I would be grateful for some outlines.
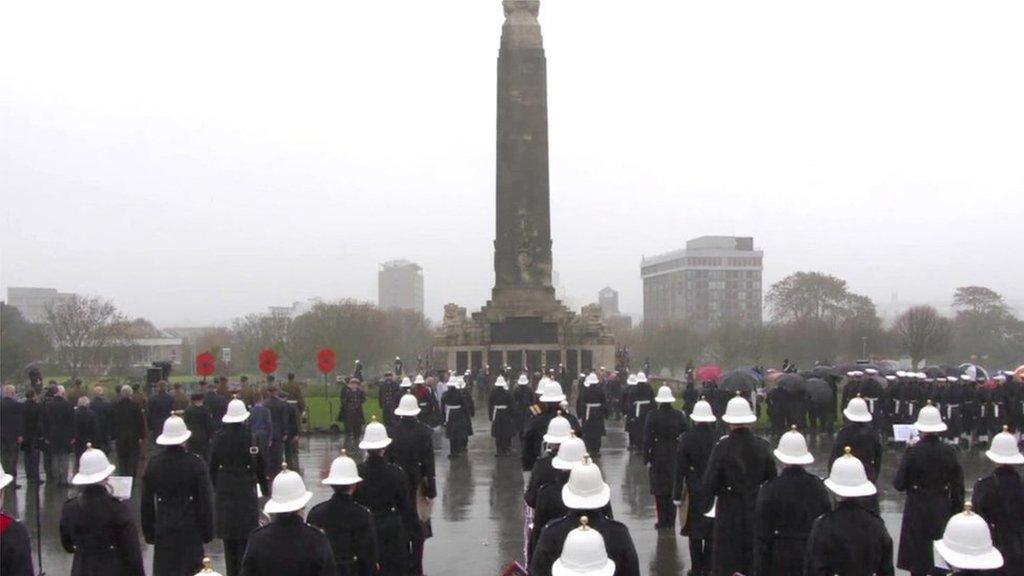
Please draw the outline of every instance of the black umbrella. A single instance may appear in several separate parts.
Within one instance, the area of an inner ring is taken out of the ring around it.
[[[840,374],[838,375],[845,376],[848,372],[857,371],[863,372],[867,369],[879,369],[876,365],[868,363],[846,363],[835,366],[834,370]]]
[[[922,371],[927,378],[944,378],[948,376],[947,371],[944,367],[938,366],[926,366]]]
[[[813,403],[818,406],[828,406],[834,403],[834,394],[831,386],[824,380],[820,378],[810,378],[805,381],[805,387],[808,395]]]
[[[798,374],[793,374],[785,374],[777,380],[776,385],[790,392],[802,392],[806,390],[805,383],[806,382],[804,378]]]
[[[840,374],[836,369],[831,366],[823,365],[815,366],[811,373],[811,377],[826,380],[830,378],[845,375],[845,373]]]
[[[755,390],[759,380],[752,373],[742,370],[734,370],[725,375],[720,385],[720,389],[735,393],[736,391],[745,392],[749,392]]]

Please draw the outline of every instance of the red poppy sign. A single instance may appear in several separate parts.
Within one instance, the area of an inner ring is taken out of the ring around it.
[[[336,363],[336,356],[333,350],[327,348],[323,348],[317,352],[317,360],[319,371],[326,374],[334,370]]]
[[[201,376],[206,377],[215,373],[216,369],[216,359],[215,355],[208,351],[197,354],[196,360],[196,372]]]
[[[265,374],[270,374],[276,372],[278,368],[278,356],[275,350],[268,348],[263,350],[259,354],[259,370]]]

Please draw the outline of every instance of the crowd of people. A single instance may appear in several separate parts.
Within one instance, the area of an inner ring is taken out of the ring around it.
[[[282,386],[271,376],[259,385],[219,378],[187,394],[182,386],[157,381],[150,394],[126,385],[110,400],[101,388],[32,384],[19,401],[14,385],[3,389],[3,487],[14,484],[21,452],[26,483],[70,484],[81,490],[64,505],[60,521],[61,545],[74,556],[72,575],[144,574],[140,539],[153,547],[154,575],[191,576],[203,569],[205,547],[216,538],[222,540],[226,575],[422,575],[425,542],[433,535],[429,514],[436,491],[434,430],[443,427],[450,459],[466,457],[477,400],[485,404],[497,458],[518,453],[528,479],[523,497],[524,571],[532,576],[640,575],[641,569],[630,530],[615,518],[599,462],[608,420],[622,420],[628,449],[640,455],[647,466],[659,531],[679,530],[688,540],[692,575],[893,574],[896,566],[915,576],[946,573],[1024,574],[1024,487],[1014,466],[1024,463],[1018,443],[1022,402],[1018,374],[943,376],[867,368],[839,374],[807,373],[802,378],[822,378],[842,407],[844,425],[835,433],[825,481],[805,470],[814,461],[805,434],[817,433],[814,398],[794,382],[795,369],[759,375],[767,385],[731,389],[718,379],[688,378],[679,391],[639,373],[595,371],[569,379],[564,369],[545,373],[386,374],[377,384],[381,420],[364,421],[367,392],[359,376],[342,379],[340,423],[364,455],[359,463],[343,451],[320,476],[334,494],[302,516],[312,497],[298,471],[297,439],[304,410],[302,388],[291,374]],[[876,489],[892,424],[906,424],[915,432],[896,469],[892,488],[906,494],[898,551],[880,516]],[[2,516],[3,575],[34,574],[27,531],[14,517]],[[967,503],[958,447],[984,442],[994,471],[977,483]],[[137,477],[142,510],[137,524],[123,496],[115,496],[110,477]],[[768,414],[776,447],[753,431],[762,410]],[[779,413],[788,430],[778,430]]]

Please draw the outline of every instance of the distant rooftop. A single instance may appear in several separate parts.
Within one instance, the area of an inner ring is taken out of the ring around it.
[[[641,266],[651,266],[673,261],[690,256],[727,256],[736,252],[748,252],[753,256],[762,256],[764,252],[754,249],[753,237],[711,236],[703,236],[686,241],[686,248],[642,258]]]
[[[388,261],[380,264],[381,268],[399,268],[412,267],[418,270],[422,270],[422,267],[415,263],[404,259],[396,259],[394,260]]]

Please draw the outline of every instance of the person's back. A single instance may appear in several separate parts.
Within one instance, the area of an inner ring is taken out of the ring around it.
[[[873,483],[877,482],[882,463],[883,449],[881,438],[870,422],[849,422],[838,431],[829,459],[830,466],[835,460],[843,455],[846,447],[851,447],[852,455],[858,458],[864,464],[868,477]]]
[[[799,573],[803,568],[807,542],[814,520],[831,509],[831,501],[826,488],[819,478],[809,473],[802,466],[786,466],[778,477],[768,481],[760,488],[756,503],[754,573],[763,576],[786,576]]]
[[[163,427],[163,423],[170,415],[173,409],[174,400],[172,396],[161,388],[157,393],[150,397],[147,404],[149,429],[155,434],[159,434]]]
[[[307,523],[323,530],[329,539],[337,566],[339,576],[371,576],[376,572],[377,552],[372,516],[369,509],[355,502],[352,496],[343,491],[336,491],[330,499],[313,507],[308,514]]]
[[[404,576],[408,571],[410,543],[420,532],[419,520],[410,500],[404,472],[398,467],[387,462],[379,451],[370,451],[364,462],[358,465],[358,475],[363,479],[355,494],[355,501],[369,509],[372,513],[377,534],[381,564],[381,574],[385,576]]]
[[[572,530],[580,526],[580,517],[587,516],[588,526],[601,534],[604,540],[608,557],[615,562],[615,571],[612,576],[640,576],[639,559],[628,528],[623,524],[613,519],[600,510],[569,510],[564,516],[548,522],[541,533],[530,561],[530,576],[550,576],[553,563],[560,555],[567,537]]]
[[[202,567],[203,545],[213,539],[213,511],[209,479],[203,459],[185,450],[184,445],[173,445],[151,458],[144,473],[141,503],[141,526],[145,540],[154,545],[154,572],[157,576],[164,574],[170,576],[189,571],[197,571]]]
[[[827,512],[814,521],[808,542],[803,572],[804,576],[893,576],[893,543],[881,518],[854,499],[839,501],[834,511]]]
[[[1024,574],[1024,485],[1019,474],[1012,466],[1004,465],[996,467],[992,474],[978,480],[972,493],[973,508],[990,526],[993,543],[1002,554],[1005,562],[1004,569],[1006,574]]]
[[[127,504],[112,496],[104,485],[95,484],[85,487],[80,495],[67,501],[63,507],[60,524],[61,543],[66,551],[74,555],[70,576],[141,576],[145,574],[137,530],[133,520],[133,515]]]
[[[321,529],[308,525],[296,514],[277,515],[271,523],[255,530],[251,533],[241,569],[242,576],[336,576],[337,574],[330,543],[326,535]]]

